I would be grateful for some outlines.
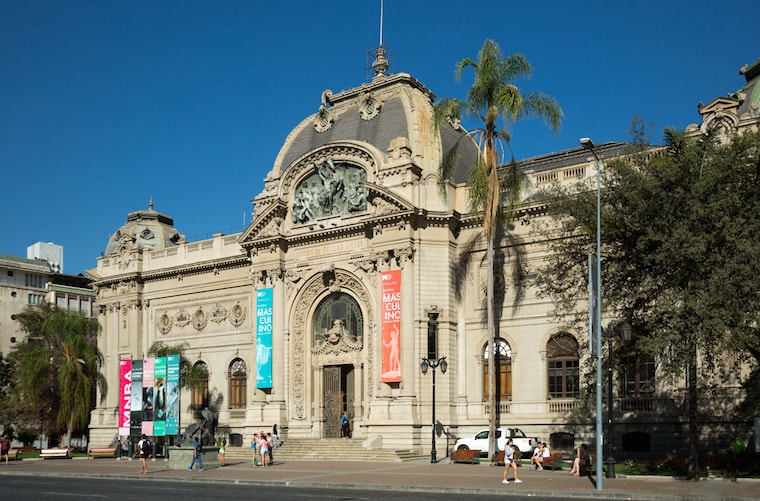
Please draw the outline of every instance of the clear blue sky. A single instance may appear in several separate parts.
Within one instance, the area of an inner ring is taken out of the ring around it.
[[[173,216],[176,228],[190,240],[239,227],[250,220],[251,205],[289,132],[305,117],[317,111],[322,90],[337,92],[368,81],[369,51],[380,43],[380,0],[209,1],[189,0],[3,0],[0,6],[0,253],[25,257],[27,245],[48,240],[64,246],[65,273],[76,274],[94,267],[110,236],[132,211],[146,209],[151,196],[156,210]],[[534,66],[533,79],[517,82],[524,91],[540,90],[557,98],[565,113],[563,129],[556,137],[539,121],[523,122],[512,131],[515,156],[520,159],[576,147],[579,137],[590,136],[596,143],[627,139],[632,117],[639,115],[659,134],[666,125],[681,128],[699,121],[696,105],[740,89],[744,82],[738,68],[760,58],[757,30],[760,1],[669,0],[660,2],[593,0],[513,1],[385,0],[383,42],[391,56],[391,72],[411,73],[439,97],[465,97],[472,78],[466,72],[460,84],[452,78],[455,61],[476,56],[484,38],[494,38],[506,53],[522,52]]]

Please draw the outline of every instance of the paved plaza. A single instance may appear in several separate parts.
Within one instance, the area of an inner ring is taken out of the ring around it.
[[[669,478],[646,476],[620,477],[613,479],[603,478],[603,490],[598,491],[592,479],[587,477],[570,477],[567,469],[559,471],[533,471],[524,466],[519,469],[520,484],[502,484],[502,467],[485,465],[451,464],[446,459],[436,464],[425,461],[395,463],[364,461],[298,461],[276,462],[272,467],[252,467],[249,463],[234,459],[224,468],[208,467],[203,472],[171,469],[163,459],[149,461],[149,475],[139,475],[139,460],[119,460],[112,458],[82,459],[18,460],[0,464],[0,475],[12,474],[36,476],[88,476],[98,478],[132,478],[136,481],[182,480],[203,482],[267,484],[305,487],[358,488],[438,492],[445,498],[447,494],[464,494],[493,493],[552,496],[563,498],[626,499],[643,500],[705,500],[760,499],[760,479],[740,479],[736,481],[714,478],[693,482]]]

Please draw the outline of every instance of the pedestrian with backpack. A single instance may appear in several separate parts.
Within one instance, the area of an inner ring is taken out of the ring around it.
[[[146,435],[142,433],[141,439],[138,443],[138,448],[140,456],[141,462],[141,467],[140,474],[148,474],[147,464],[147,460],[151,455],[151,450],[152,446]]]

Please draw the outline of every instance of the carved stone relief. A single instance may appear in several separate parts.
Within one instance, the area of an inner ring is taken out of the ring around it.
[[[362,168],[346,163],[336,163],[329,157],[319,164],[313,164],[315,172],[303,180],[296,188],[291,209],[292,213],[292,221],[297,224],[303,224],[321,217],[360,212],[367,210],[367,190],[364,184],[366,180],[366,172]]]

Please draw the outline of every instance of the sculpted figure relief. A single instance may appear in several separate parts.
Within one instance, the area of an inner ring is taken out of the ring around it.
[[[295,191],[292,207],[292,216],[294,224],[302,224],[319,218],[349,213],[360,212],[367,209],[367,192],[364,182],[366,178],[366,173],[363,169],[346,163],[335,163],[332,158],[327,158],[320,164],[315,166],[315,172],[300,183]]]

